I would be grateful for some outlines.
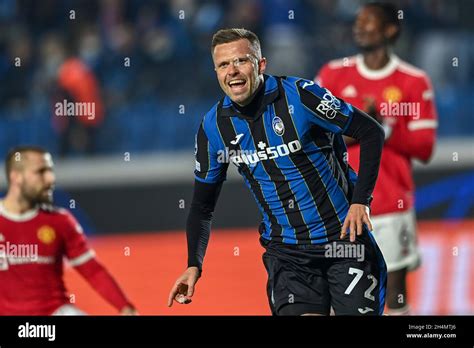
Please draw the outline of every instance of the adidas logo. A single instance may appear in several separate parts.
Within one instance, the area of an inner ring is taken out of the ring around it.
[[[357,96],[357,91],[353,85],[348,85],[342,90],[341,95],[344,98],[352,98]]]

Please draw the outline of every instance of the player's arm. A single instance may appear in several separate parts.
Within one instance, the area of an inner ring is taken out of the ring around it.
[[[187,304],[191,302],[191,298],[194,293],[195,285],[200,277],[202,272],[203,262],[210,235],[212,215],[220,193],[223,181],[224,181],[228,163],[220,163],[217,159],[217,152],[213,147],[205,133],[203,124],[201,124],[196,137],[196,157],[195,180],[193,198],[186,224],[186,229],[188,256],[188,266],[184,273],[176,280],[169,294],[168,301],[168,307],[172,306],[174,300],[182,304]]]
[[[186,230],[188,253],[188,268],[193,267],[197,268],[200,274],[202,271],[203,262],[210,235],[212,217],[222,186],[222,182],[214,183],[206,183],[195,180],[193,199],[191,205],[189,214],[187,219]]]
[[[109,303],[117,309],[122,315],[133,315],[137,314],[134,306],[130,303],[121,289],[115,280],[105,267],[94,258],[82,264],[75,266],[75,268],[81,275],[91,286],[96,291]]]
[[[212,216],[222,186],[222,182],[214,183],[206,183],[195,180],[194,192],[190,210],[187,220],[186,229],[188,256],[188,266],[185,272],[178,278],[169,294],[168,302],[168,306],[172,306],[174,299],[179,303],[189,304],[194,293],[194,287],[201,275],[202,271],[203,262],[210,236]]]
[[[136,314],[134,307],[125,295],[115,280],[102,264],[97,261],[94,251],[89,247],[85,236],[80,225],[70,213],[65,212],[66,218],[66,223],[63,230],[64,234],[66,255],[70,264],[91,286],[97,292],[109,303],[113,306],[122,314]]]
[[[331,73],[331,69],[329,65],[329,63],[327,63],[319,70],[314,79],[314,82],[318,85],[327,89],[331,91],[334,88],[332,83],[335,79],[335,78]],[[344,141],[347,146],[353,145],[354,144],[358,144],[356,140],[347,136],[343,136]]]
[[[407,157],[419,159],[421,161],[428,162],[432,155],[435,143],[437,123],[437,114],[434,102],[434,93],[430,82],[428,78],[421,78],[409,88],[412,94],[410,100],[412,104],[419,106],[419,110],[415,109],[415,115],[410,115],[405,127],[395,127],[390,138],[385,145]]]
[[[312,123],[336,134],[343,134],[358,140],[360,144],[360,167],[356,184],[354,188],[349,210],[341,231],[341,239],[345,236],[348,228],[350,232],[350,240],[354,242],[356,234],[362,235],[364,223],[371,231],[372,227],[369,217],[369,207],[380,164],[384,139],[384,132],[381,126],[370,116],[340,99],[335,97],[326,89],[322,88],[316,84],[303,81],[298,81],[297,86],[301,101],[307,111],[307,115]]]

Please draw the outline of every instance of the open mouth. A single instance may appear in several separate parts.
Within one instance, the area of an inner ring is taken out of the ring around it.
[[[242,79],[236,79],[229,82],[228,81],[228,85],[233,92],[239,92],[243,90],[245,88],[246,84],[246,80]]]

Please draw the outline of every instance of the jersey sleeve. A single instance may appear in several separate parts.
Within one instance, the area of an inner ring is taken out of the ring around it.
[[[403,127],[397,127],[389,139],[386,145],[409,157],[416,158],[427,163],[433,152],[435,142],[437,125],[437,114],[434,99],[434,92],[430,81],[427,75],[419,78],[411,84],[409,102],[416,106],[413,113],[407,116],[406,122]]]
[[[411,89],[411,101],[420,104],[419,114],[413,114],[407,125],[408,130],[412,132],[424,129],[430,129],[432,130],[437,128],[437,114],[434,99],[434,91],[431,82],[427,76],[418,79]]]
[[[70,265],[74,267],[81,265],[94,258],[95,254],[93,250],[89,247],[81,226],[72,214],[65,210],[60,213],[65,214],[65,221],[63,227],[63,234],[65,242],[65,253]]]
[[[206,183],[215,183],[223,181],[226,179],[226,173],[228,164],[225,160],[225,154],[218,152],[210,141],[204,129],[204,123],[201,124],[195,138],[195,168],[194,172],[196,180]]]
[[[323,86],[329,89],[331,89],[330,83],[332,79],[329,76],[330,72],[329,65],[325,64],[318,72],[315,77],[314,79],[315,83],[319,85],[319,86]]]
[[[304,111],[306,116],[310,122],[328,131],[338,134],[344,133],[347,129],[352,119],[353,112],[353,108],[351,105],[336,97],[327,89],[321,87],[313,81],[305,80],[300,80],[296,82],[297,88]]]

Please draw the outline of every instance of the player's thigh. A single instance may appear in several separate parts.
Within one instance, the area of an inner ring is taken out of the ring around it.
[[[276,253],[267,251],[263,256],[263,260],[268,274],[267,291],[269,302],[273,315],[292,315],[315,314],[328,315],[330,308],[330,299],[328,283],[323,275],[323,271],[318,269],[313,269],[313,272],[307,272],[307,270],[298,266],[298,256],[292,256],[296,259],[288,260],[288,255],[274,254]]]
[[[382,315],[385,303],[386,281],[387,278],[386,267],[382,256],[376,245],[365,245],[365,255],[364,260],[348,259],[335,260],[328,269],[328,278],[331,297],[331,304],[336,315]]]
[[[373,234],[381,251],[384,256],[387,266],[388,272],[392,272],[404,269],[413,270],[420,266],[421,258],[417,240],[415,214],[413,210],[405,212],[383,215],[372,217]]]

